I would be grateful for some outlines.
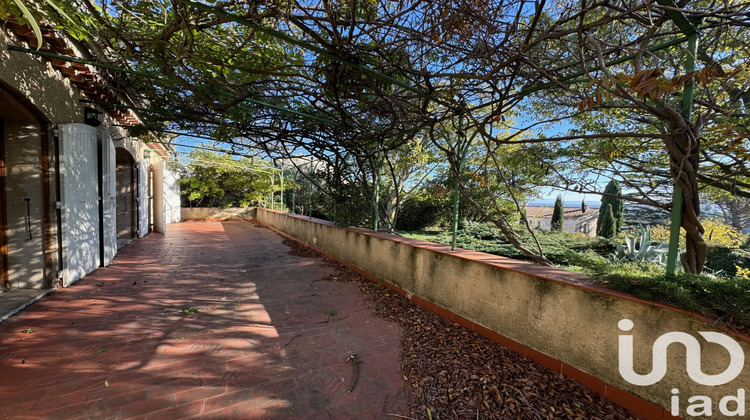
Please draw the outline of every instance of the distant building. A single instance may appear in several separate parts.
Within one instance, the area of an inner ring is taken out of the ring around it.
[[[567,232],[580,232],[592,237],[596,236],[596,230],[598,214],[598,209],[587,208],[585,212],[582,212],[582,208],[580,207],[564,207],[564,224],[563,229]],[[526,213],[530,226],[535,229],[543,229],[547,230],[551,229],[551,221],[554,208],[545,206],[525,206]]]

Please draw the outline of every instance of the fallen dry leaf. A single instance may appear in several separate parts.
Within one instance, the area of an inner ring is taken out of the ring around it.
[[[479,335],[415,305],[404,297],[364,278],[338,263],[295,241],[285,239],[284,243],[290,246],[292,255],[321,259],[338,271],[336,275],[322,280],[331,280],[356,283],[371,299],[373,312],[402,327],[401,359],[404,378],[411,388],[411,417],[419,419],[505,419],[626,419],[635,418],[629,412],[574,381],[548,369]]]

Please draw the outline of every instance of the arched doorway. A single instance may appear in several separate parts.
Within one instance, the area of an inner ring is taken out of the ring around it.
[[[50,166],[49,146],[46,127],[49,121],[23,95],[0,81],[0,291],[12,289],[44,289],[50,287],[54,275],[51,246],[54,240],[51,215]]]
[[[118,250],[137,237],[137,219],[136,182],[137,178],[135,161],[132,155],[126,149],[117,147],[116,150],[116,214],[117,236]]]

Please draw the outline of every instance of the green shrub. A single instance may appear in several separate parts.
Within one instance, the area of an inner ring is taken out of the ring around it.
[[[558,196],[554,204],[553,213],[551,221],[551,230],[556,231],[562,231],[564,226],[564,211],[562,197]]]
[[[598,236],[605,238],[614,238],[617,232],[616,221],[613,212],[612,207],[610,203],[605,203],[603,211],[600,211],[600,215],[597,226]]]
[[[548,258],[556,265],[588,274],[595,280],[612,289],[629,293],[646,300],[666,303],[679,308],[722,319],[726,323],[742,327],[750,327],[750,278],[737,277],[727,278],[735,275],[736,269],[734,265],[750,268],[750,252],[744,250],[715,247],[709,248],[709,261],[720,262],[725,270],[721,276],[680,274],[676,276],[667,276],[664,267],[655,264],[627,262],[618,264],[609,259],[622,237],[612,239],[588,237],[582,234],[544,231],[536,235]],[[506,241],[499,229],[488,223],[469,223],[464,230],[458,232],[457,243],[459,247],[518,259],[529,260]],[[408,234],[411,236],[449,245],[451,236],[449,232],[426,234]],[[534,244],[530,236],[526,231],[519,231],[520,238],[524,244]],[[718,269],[709,264],[710,269]]]
[[[737,276],[737,266],[744,268],[750,268],[750,251],[739,248],[730,248],[722,246],[712,246],[708,248],[706,263],[706,267],[716,272],[720,272],[729,277]]]
[[[421,230],[436,225],[445,211],[445,209],[440,200],[430,197],[417,196],[404,202],[401,207],[396,224],[397,231],[412,231]]]
[[[481,240],[505,241],[505,237],[501,230],[493,224],[488,222],[478,222],[464,221],[464,228],[461,233]]]
[[[600,231],[605,224],[601,222],[608,203],[611,207],[613,217],[615,221],[615,234],[621,233],[624,220],[624,203],[622,199],[606,196],[602,196],[598,219],[597,236],[603,236]],[[619,184],[616,180],[611,180],[605,187],[604,193],[619,196],[623,195]]]
[[[750,326],[750,279],[703,275],[697,275],[681,273],[676,276],[667,276],[663,268],[657,265],[629,263],[620,264],[609,263],[599,265],[591,270],[584,270],[590,275],[610,288],[632,294],[642,299],[670,304],[676,307],[708,316],[717,317],[733,325],[746,327]]]
[[[608,260],[591,249],[589,249],[582,251],[577,251],[570,249],[568,249],[563,252],[555,256],[555,264],[568,267],[566,268],[575,271],[580,271],[595,270],[603,264],[605,264]]]
[[[614,252],[617,245],[621,239],[594,238],[578,233],[544,231],[535,233],[547,257],[556,265],[571,265],[576,266],[581,263],[581,259],[586,260],[592,255],[603,257],[608,257]],[[524,260],[530,260],[511,245],[505,238],[501,231],[491,223],[483,222],[466,222],[465,228],[457,232],[457,247]],[[444,231],[442,232],[404,232],[406,236],[443,244],[451,244],[451,232]],[[521,241],[531,249],[535,249],[534,242],[529,233],[524,230],[519,230],[518,234]],[[586,254],[578,257],[576,253]]]

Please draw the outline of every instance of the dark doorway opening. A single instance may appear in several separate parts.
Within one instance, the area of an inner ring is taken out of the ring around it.
[[[124,148],[116,148],[116,212],[117,236],[118,250],[137,237],[137,212],[136,189],[136,172],[135,161],[132,155]]]
[[[52,266],[55,240],[53,226],[51,192],[50,146],[47,131],[48,121],[40,111],[20,92],[0,81],[0,291],[20,289],[39,290],[51,287],[55,271]]]

